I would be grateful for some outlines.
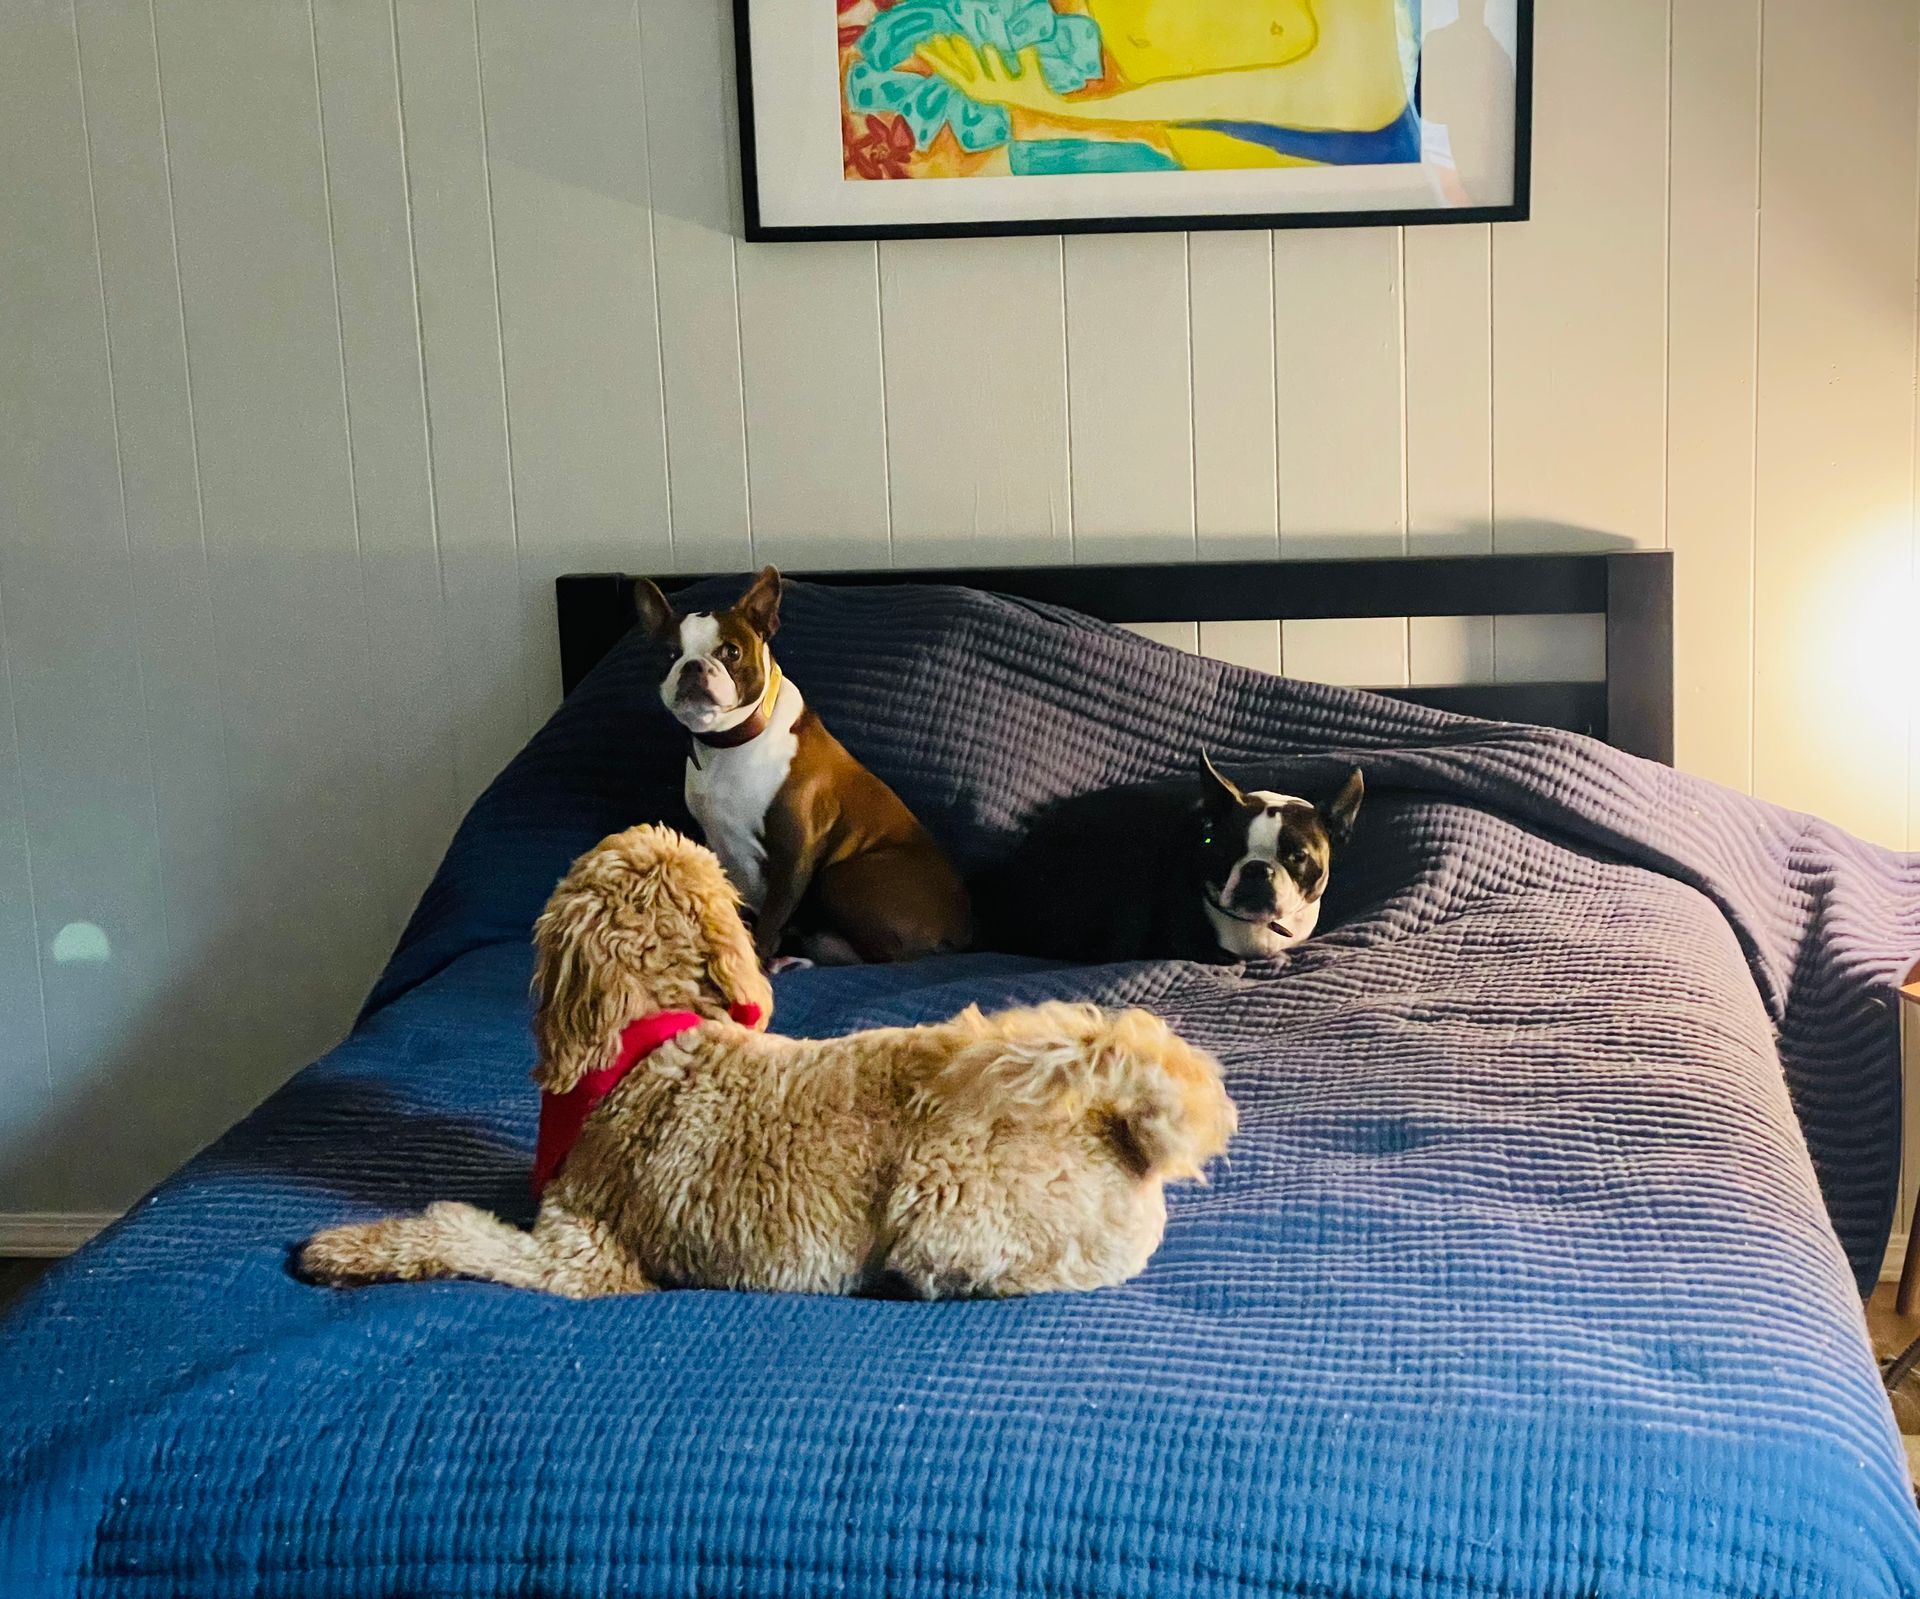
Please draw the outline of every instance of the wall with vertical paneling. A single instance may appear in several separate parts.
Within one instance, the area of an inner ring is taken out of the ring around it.
[[[1534,220],[1514,226],[785,246],[739,244],[730,23],[717,0],[0,0],[0,814],[0,1213],[116,1208],[341,1032],[464,806],[557,699],[549,584],[562,569],[1146,559],[1664,545],[1677,551],[1680,762],[1896,845],[1920,846],[1920,722],[1916,722],[1915,290],[1920,218],[1920,5],[1911,0],[1539,1]],[[1301,675],[1379,684],[1549,674],[1592,664],[1592,630],[1514,618],[1170,629],[1215,654]]]

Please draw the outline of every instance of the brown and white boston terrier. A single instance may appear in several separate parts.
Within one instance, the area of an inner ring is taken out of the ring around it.
[[[783,676],[768,647],[779,626],[781,578],[769,565],[729,610],[680,615],[654,583],[640,578],[635,585],[638,613],[652,637],[676,651],[659,690],[664,704],[693,737],[685,775],[685,801],[754,918],[755,944],[763,960],[775,959],[788,932],[807,935],[815,959],[893,962],[967,947],[972,937],[967,891],[945,854],[889,786],[858,762],[808,708],[798,687]]]

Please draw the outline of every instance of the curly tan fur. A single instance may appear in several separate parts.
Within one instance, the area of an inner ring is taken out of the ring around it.
[[[547,1092],[564,1092],[612,1056],[623,1028],[637,1016],[661,1010],[691,1010],[719,1020],[739,1001],[758,1005],[764,1026],[772,1011],[772,993],[739,912],[736,893],[714,853],[666,827],[643,826],[611,837],[578,859],[548,901],[534,928],[537,1063],[534,1080]]]
[[[717,858],[669,830],[645,825],[609,839],[575,863],[536,925],[537,1082],[562,1091],[609,1057],[622,1026],[646,1011],[690,1008],[711,1019],[650,1053],[596,1110],[545,1197],[534,1229],[525,1233],[472,1206],[438,1203],[422,1214],[336,1228],[309,1240],[299,1258],[306,1276],[333,1284],[464,1275],[576,1297],[695,1286],[838,1293],[901,1289],[921,1297],[1000,1296],[1117,1284],[1143,1269],[1164,1232],[1164,1183],[1199,1177],[1237,1125],[1215,1063],[1147,1012],[1055,1003],[988,1016],[973,1007],[946,1022],[811,1043],[758,1032],[725,1019],[728,1005],[746,999],[771,1016],[771,995]]]

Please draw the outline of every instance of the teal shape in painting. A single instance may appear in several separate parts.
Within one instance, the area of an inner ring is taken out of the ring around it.
[[[942,80],[899,70],[927,38],[959,34],[978,46],[991,45],[1009,60],[1023,49],[1035,48],[1048,86],[1058,93],[1073,93],[1101,74],[1102,62],[1099,28],[1089,17],[1057,14],[1047,0],[907,0],[880,14],[866,29],[856,45],[860,58],[849,66],[846,79],[846,104],[855,111],[899,114],[911,128],[917,148],[928,148],[943,126],[951,126],[959,146],[974,153],[1008,142],[1012,123],[1003,107],[976,103]]]
[[[1178,162],[1165,153],[1139,141],[1069,139],[1019,140],[1009,144],[1009,164],[1013,175],[1032,176],[1106,174],[1181,170]]]

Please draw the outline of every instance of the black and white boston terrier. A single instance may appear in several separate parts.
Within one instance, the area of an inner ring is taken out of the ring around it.
[[[1271,959],[1305,940],[1316,928],[1334,854],[1348,842],[1363,798],[1365,780],[1357,769],[1326,803],[1266,790],[1243,792],[1202,755],[1203,773],[1195,778],[1109,788],[1064,800],[1043,812],[1010,859],[978,877],[972,887],[983,947],[1076,962],[1164,958],[1222,961]]]

